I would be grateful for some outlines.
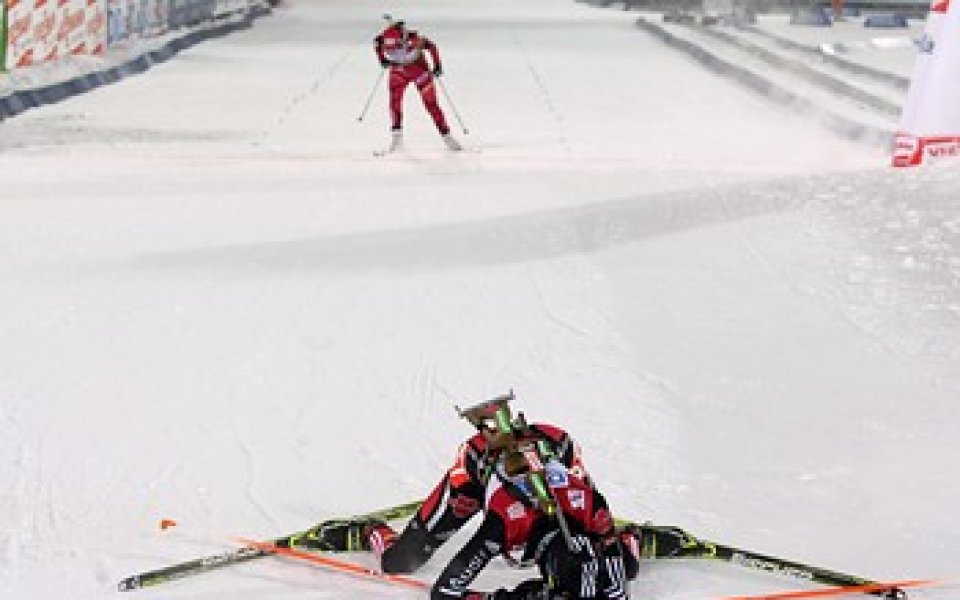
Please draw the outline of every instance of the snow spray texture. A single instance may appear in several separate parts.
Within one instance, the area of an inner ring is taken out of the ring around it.
[[[960,0],[932,0],[924,35],[916,42],[919,50],[895,142],[893,161],[894,166],[912,166],[942,158],[960,159]]]

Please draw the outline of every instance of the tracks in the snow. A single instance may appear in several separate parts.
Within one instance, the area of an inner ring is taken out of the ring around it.
[[[639,28],[656,36],[667,44],[687,53],[707,68],[723,76],[728,77],[775,101],[809,117],[845,137],[874,144],[889,144],[906,96],[907,78],[852,63],[776,37],[754,28],[731,29],[692,25],[656,23],[650,18],[641,17],[636,21]]]

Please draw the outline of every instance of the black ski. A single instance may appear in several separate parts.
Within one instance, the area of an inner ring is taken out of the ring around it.
[[[621,526],[637,527],[641,532],[642,549],[641,554],[643,558],[690,558],[722,561],[746,568],[832,586],[850,587],[869,586],[883,586],[881,583],[861,577],[727,545],[698,539],[678,527],[653,525],[648,523],[638,525],[620,522]],[[907,594],[900,588],[890,587],[864,593],[894,600],[904,600]]]
[[[118,583],[118,591],[129,591],[157,585],[210,571],[222,567],[242,563],[253,559],[271,555],[263,550],[250,547],[244,547],[238,549],[200,558],[153,570],[147,571],[125,578]],[[389,521],[412,517],[423,501],[415,501],[393,507],[357,516],[356,518],[372,518]],[[288,544],[290,539],[301,532],[299,532],[271,540],[271,545],[282,546]]]

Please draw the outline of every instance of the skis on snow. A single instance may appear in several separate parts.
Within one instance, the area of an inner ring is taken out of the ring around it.
[[[323,554],[296,549],[268,542],[260,542],[244,538],[237,538],[236,541],[248,547],[274,555],[312,564],[334,571],[354,576],[423,590],[429,589],[429,585],[422,581],[401,575],[389,574],[385,573]]]
[[[390,143],[385,149],[373,151],[374,156],[381,157],[391,155],[403,150],[404,148],[402,132],[393,130]],[[444,146],[451,152],[460,152],[464,151],[464,147],[458,140],[448,133],[441,136]]]
[[[776,575],[789,577],[830,586],[834,586],[847,592],[869,594],[892,600],[905,600],[907,595],[902,588],[931,585],[937,582],[923,580],[883,583],[861,577],[719,543],[698,539],[678,527],[653,525],[648,523],[638,525],[627,522],[617,522],[621,527],[630,526],[640,529],[642,543],[641,558],[671,559],[675,558],[715,560]],[[676,552],[668,556],[661,556],[656,549],[668,544],[679,546]],[[818,590],[818,596],[837,595],[825,593],[827,590]],[[799,598],[803,596],[795,594],[789,597]],[[676,543],[677,538],[682,539],[681,544]]]
[[[271,555],[273,553],[264,548],[247,545],[241,548],[187,561],[173,565],[139,573],[125,578],[118,583],[118,591],[130,591],[153,586],[214,570],[223,567],[243,563],[250,560]],[[402,519],[412,516],[423,501],[415,501],[358,516],[356,518],[374,518],[386,521]],[[302,533],[299,532],[275,539],[268,543],[269,546],[281,547],[288,544],[290,539]]]
[[[890,600],[906,600],[904,588],[934,585],[942,582],[927,580],[915,580],[891,582],[878,582],[861,577],[728,545],[699,539],[677,527],[653,525],[649,523],[637,524],[627,521],[617,520],[618,527],[635,527],[641,534],[641,559],[697,559],[718,561],[758,571],[836,587],[805,592],[794,592],[778,595],[765,594],[763,598],[793,598],[829,596],[853,593],[867,594]],[[327,567],[338,571],[413,587],[425,587],[424,583],[414,579],[401,578],[395,582],[391,576],[385,577],[365,567],[320,554],[289,548],[291,539],[300,536],[302,531],[265,542],[240,539],[241,548],[148,571],[125,578],[117,584],[120,591],[128,591],[153,586],[266,556],[277,555]],[[415,501],[353,517],[358,519],[372,518],[388,521],[408,518],[416,512],[423,501]],[[664,553],[664,548],[669,548],[669,553]]]

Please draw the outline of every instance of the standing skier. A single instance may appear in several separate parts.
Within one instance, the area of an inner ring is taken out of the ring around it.
[[[432,118],[444,142],[450,150],[462,150],[461,145],[451,135],[442,110],[439,105],[435,83],[435,79],[441,76],[443,72],[438,47],[434,42],[407,28],[402,20],[393,21],[374,40],[375,53],[382,67],[389,70],[389,88],[392,129],[391,152],[401,148],[402,142],[403,96],[408,85],[412,83],[417,87],[425,107]],[[425,53],[429,53],[433,67],[428,62]]]
[[[513,391],[459,412],[476,428],[478,432],[460,446],[455,463],[445,474],[399,536],[381,521],[367,519],[327,520],[290,541],[294,545],[331,551],[374,550],[381,554],[381,569],[387,573],[411,573],[425,564],[440,546],[482,509],[487,483],[498,459],[504,450],[521,441],[542,443],[572,475],[585,482],[591,482],[582,462],[580,447],[564,430],[554,426],[540,423],[528,424],[522,413],[512,417],[510,402],[515,399]]]

